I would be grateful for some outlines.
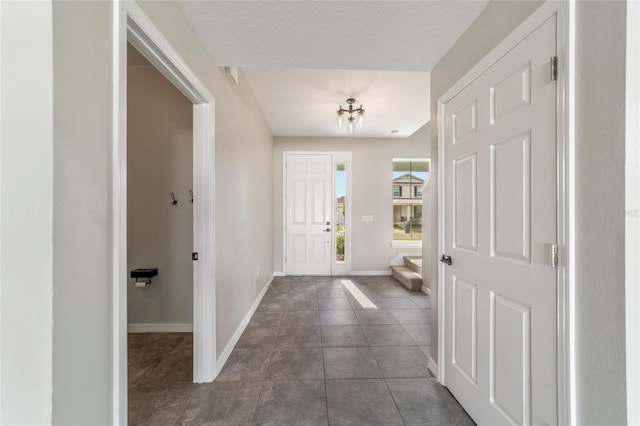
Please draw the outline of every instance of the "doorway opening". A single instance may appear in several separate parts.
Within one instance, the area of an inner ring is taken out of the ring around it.
[[[191,177],[184,180],[192,182],[191,190],[169,190],[165,197],[168,206],[173,207],[173,198],[192,209],[192,305],[192,381],[199,383],[213,381],[218,371],[216,345],[214,243],[214,181],[215,171],[214,150],[215,138],[214,125],[215,119],[214,98],[191,69],[135,2],[125,2],[114,6],[113,96],[112,195],[113,260],[112,331],[112,423],[127,424],[128,365],[127,352],[128,323],[127,316],[127,300],[128,286],[134,285],[129,277],[127,249],[128,245],[128,185],[127,106],[127,48],[129,43],[186,98],[191,105]],[[150,162],[157,150],[153,149],[147,153]],[[187,326],[183,324],[176,327],[182,332]],[[150,288],[134,288],[143,291]]]
[[[127,52],[127,267],[131,281],[127,289],[129,421],[134,423],[146,416],[145,408],[131,403],[139,399],[136,395],[157,387],[193,381],[193,241],[193,104],[132,46],[128,43]]]

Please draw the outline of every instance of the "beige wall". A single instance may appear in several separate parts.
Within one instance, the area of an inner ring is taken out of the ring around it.
[[[52,361],[52,330],[53,186],[52,180],[53,138],[53,97],[51,23],[51,2],[17,2],[1,1],[0,6],[0,139],[0,425],[26,425],[46,424],[51,422]]]
[[[172,2],[139,2],[140,6],[215,97],[215,139],[215,172],[216,283],[217,353],[222,352],[273,271],[272,244],[272,172],[273,138],[244,74],[240,71],[239,84],[233,85],[221,69],[214,64],[177,5]]]
[[[273,155],[273,225],[274,233],[273,246],[274,264],[277,271],[283,271],[283,195],[282,191],[283,173],[282,161],[284,151],[345,151],[352,152],[352,218],[353,224],[352,235],[353,243],[351,268],[353,272],[364,271],[383,271],[389,269],[390,261],[396,256],[402,253],[420,253],[420,248],[391,248],[393,215],[392,200],[392,158],[428,158],[429,148],[429,127],[428,123],[407,139],[312,138],[276,137]],[[362,215],[373,215],[374,223],[362,223],[361,219]]]
[[[626,425],[625,356],[624,222],[625,201],[624,175],[625,157],[625,66],[626,3],[621,1],[594,1],[590,2],[577,2],[576,9],[576,203],[576,244],[575,248],[576,262],[576,347],[577,425]]]
[[[624,292],[624,215],[614,214],[624,211],[624,80],[625,3],[620,1],[577,1],[576,30],[576,202],[576,345],[577,424],[625,424]],[[534,11],[542,3],[492,1],[479,17],[431,72],[432,122],[436,122],[438,98]],[[431,356],[437,360],[437,316],[433,315]],[[437,171],[437,142],[431,145],[432,170]],[[437,219],[432,222],[433,237],[430,248],[437,250]],[[437,283],[437,256],[433,256],[431,278]],[[436,196],[434,191],[432,215],[437,218]],[[431,135],[433,141],[437,141],[438,129],[434,125]],[[434,296],[432,313],[437,313]]]
[[[163,76],[151,64],[143,65],[129,65],[127,76],[127,183],[128,271],[139,268],[159,268],[159,273],[148,288],[134,288],[132,279],[128,287],[128,323],[193,323],[193,262],[190,257],[193,250],[193,208],[188,191],[193,188],[193,111],[193,105]],[[176,205],[170,205],[170,192],[174,192],[178,201]]]
[[[111,410],[111,285],[111,188],[112,2],[68,2],[58,1],[53,5],[54,107],[54,274],[53,417],[55,424],[108,424]],[[174,2],[140,2],[141,7],[216,99],[216,174],[216,285],[217,351],[222,351],[273,271],[272,243],[272,163],[273,139],[243,73],[237,86],[232,85],[221,70],[213,63]],[[255,275],[259,265],[260,277]]]
[[[111,323],[111,221],[111,63],[111,4],[106,2],[57,2],[53,3],[54,144],[53,261],[54,280],[53,313],[53,423],[68,425],[91,424],[107,424],[110,415],[111,381],[110,331]]]

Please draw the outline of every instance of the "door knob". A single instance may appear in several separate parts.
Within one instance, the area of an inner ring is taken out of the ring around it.
[[[451,256],[448,256],[443,254],[441,258],[440,257],[440,261],[448,265],[452,265],[452,260]]]
[[[330,228],[326,228],[323,232],[331,232],[331,229]]]

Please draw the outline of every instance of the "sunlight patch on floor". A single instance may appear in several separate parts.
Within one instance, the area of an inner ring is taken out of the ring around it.
[[[356,299],[363,309],[378,309],[378,307],[350,280],[341,280],[343,287]]]

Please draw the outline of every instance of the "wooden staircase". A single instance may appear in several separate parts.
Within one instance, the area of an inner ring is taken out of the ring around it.
[[[413,291],[421,291],[423,282],[422,277],[422,256],[403,256],[404,265],[395,265],[391,266],[392,276],[410,290]]]

